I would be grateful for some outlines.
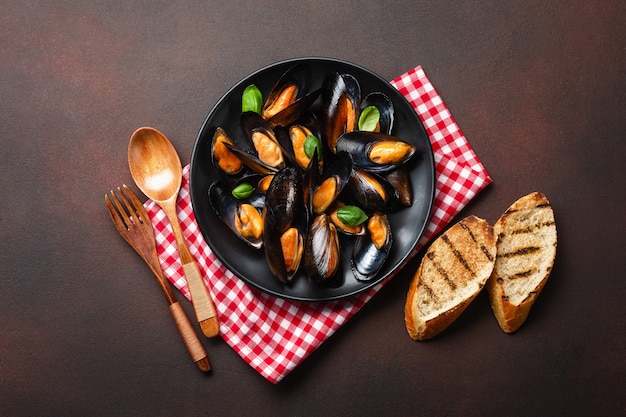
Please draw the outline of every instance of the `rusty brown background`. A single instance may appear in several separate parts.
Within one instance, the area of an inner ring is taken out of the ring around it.
[[[243,416],[266,415],[317,416],[413,415],[436,416],[624,416],[626,283],[622,253],[626,244],[625,195],[626,7],[624,1],[347,1],[122,1],[99,2],[47,1],[2,1],[0,12],[0,412],[3,416]],[[221,340],[203,340],[215,371],[203,376],[188,359],[159,290],[146,266],[114,230],[102,202],[105,192],[123,183],[132,184],[126,160],[127,140],[136,128],[148,124],[166,133],[187,165],[195,138],[208,111],[229,87],[247,74],[274,61],[301,56],[333,57],[357,63],[389,79],[421,64],[494,180],[460,215],[475,214],[492,222],[518,197],[535,190],[544,192],[554,205],[560,242],[553,274],[524,326],[515,335],[502,334],[483,294],[444,335],[425,343],[412,342],[404,329],[403,310],[408,284],[419,262],[417,258],[346,325],[278,386],[264,380]]]

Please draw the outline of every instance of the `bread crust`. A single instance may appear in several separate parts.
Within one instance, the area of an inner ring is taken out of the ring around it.
[[[492,309],[500,327],[506,333],[512,333],[518,330],[526,320],[533,305],[549,278],[556,254],[557,236],[553,210],[545,194],[533,192],[517,200],[506,210],[493,227],[498,239],[497,243],[498,251],[494,268],[486,286]],[[512,253],[520,256],[508,256]],[[533,247],[533,252],[527,249]]]
[[[410,285],[405,306],[405,325],[410,337],[415,340],[427,340],[440,333],[453,323],[482,290],[492,271],[496,255],[496,239],[493,229],[486,221],[475,216],[468,216],[454,225],[433,242],[425,254]]]

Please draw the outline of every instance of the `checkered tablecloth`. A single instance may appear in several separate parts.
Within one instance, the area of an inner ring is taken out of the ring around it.
[[[215,302],[221,327],[220,335],[247,363],[272,383],[278,383],[348,320],[356,314],[383,286],[384,282],[360,294],[341,300],[317,303],[290,301],[271,296],[251,287],[235,276],[221,264],[204,240],[196,223],[190,200],[187,165],[183,170],[183,181],[178,200],[178,216],[192,254],[196,260]],[[442,230],[473,197],[490,183],[491,179],[420,66],[393,80],[391,84],[400,91],[414,108],[423,122],[432,144],[436,167],[436,186],[434,206],[430,222],[414,253],[418,252],[430,239]],[[186,297],[190,298],[177,252],[174,236],[164,213],[154,202],[148,200],[145,204],[154,226],[161,265],[167,277]]]

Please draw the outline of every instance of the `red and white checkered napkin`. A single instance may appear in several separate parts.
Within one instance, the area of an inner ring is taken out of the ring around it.
[[[221,264],[204,240],[196,223],[190,200],[187,165],[183,171],[183,183],[178,199],[178,216],[191,251],[199,266],[216,305],[221,327],[220,335],[245,361],[269,381],[277,383],[290,372],[349,319],[383,287],[382,283],[364,292],[342,300],[314,303],[290,301],[271,296],[251,287],[235,276]],[[420,66],[390,82],[407,98],[419,115],[431,140],[436,164],[436,190],[432,218],[414,254],[448,224],[452,219],[476,194],[490,183],[491,179],[456,124],[444,103],[427,78]],[[168,279],[189,299],[189,295],[171,228],[164,214],[156,204],[149,200],[145,204],[154,226],[161,265]]]

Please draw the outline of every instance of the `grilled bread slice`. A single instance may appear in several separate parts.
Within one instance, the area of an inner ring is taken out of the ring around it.
[[[553,210],[546,196],[538,192],[534,192],[519,199],[506,210],[494,226],[497,239],[497,256],[493,272],[487,284],[487,289],[493,311],[502,330],[507,333],[515,332],[525,321],[534,302],[546,283],[552,269],[556,253],[557,234]]]
[[[427,251],[410,286],[405,307],[405,324],[410,337],[415,340],[426,340],[438,334],[453,323],[483,288],[492,271],[496,256],[496,237],[491,226],[484,220],[474,216],[468,216],[453,226],[435,240]]]

